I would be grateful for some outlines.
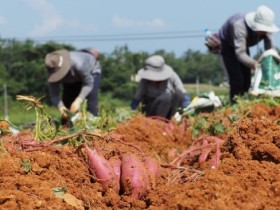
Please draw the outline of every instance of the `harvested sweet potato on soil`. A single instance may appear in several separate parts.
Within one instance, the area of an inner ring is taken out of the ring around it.
[[[121,179],[121,185],[125,194],[130,196],[133,198],[137,199],[141,198],[146,195],[150,188],[150,185],[147,170],[144,165],[143,163],[137,155],[133,154],[124,154],[122,158]]]
[[[2,136],[2,147],[6,149],[6,153],[2,152],[0,158],[0,177],[1,181],[0,190],[0,209],[59,209],[72,210],[74,207],[66,203],[64,199],[56,197],[53,188],[62,188],[82,202],[83,209],[133,209],[137,210],[144,209],[187,209],[191,210],[206,209],[279,209],[280,199],[280,173],[279,169],[280,141],[279,107],[267,106],[263,110],[263,106],[254,105],[248,110],[238,109],[236,113],[231,110],[209,113],[207,116],[222,120],[223,124],[231,127],[229,131],[216,137],[223,139],[225,143],[219,144],[220,148],[217,150],[215,141],[210,153],[208,151],[198,150],[196,155],[191,156],[192,163],[184,159],[176,169],[161,167],[161,176],[157,177],[157,184],[155,188],[147,191],[140,199],[124,195],[121,189],[119,194],[112,190],[107,190],[105,194],[102,186],[97,182],[91,182],[92,178],[89,174],[88,165],[69,145],[56,145],[56,140],[46,146],[39,144],[28,144],[28,153],[22,146],[34,139],[32,135],[19,134],[11,136]],[[114,140],[114,138],[106,138],[106,133],[93,140],[101,149],[105,159],[109,161],[112,156],[117,157],[116,153],[111,151],[121,150],[121,154],[137,154],[140,160],[144,154],[150,157],[157,157],[161,165],[170,163],[191,146],[194,140],[191,136],[191,125],[182,129],[181,124],[174,123],[174,128],[168,133],[163,130],[167,127],[166,122],[138,115],[118,125],[114,131],[121,136],[121,141]],[[29,162],[31,171],[25,172],[21,162]],[[214,170],[209,167],[211,160],[217,162],[219,158],[219,165]],[[166,158],[169,151],[173,150],[177,150],[172,154],[172,158]],[[198,162],[201,154],[201,161],[206,159],[205,165]],[[263,112],[254,112],[260,108]],[[232,119],[239,119],[232,124]],[[205,149],[205,144],[198,142]],[[251,109],[253,114],[249,114]]]
[[[86,150],[88,157],[90,171],[94,177],[96,181],[100,183],[105,191],[111,188],[117,193],[119,193],[119,181],[118,176],[117,176],[113,167],[109,161],[105,159],[102,155],[98,153],[96,149],[94,147],[93,149],[86,145]]]

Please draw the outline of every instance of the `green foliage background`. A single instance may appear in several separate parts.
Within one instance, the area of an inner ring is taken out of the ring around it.
[[[185,84],[195,83],[199,77],[200,84],[217,85],[223,81],[223,74],[217,56],[210,53],[202,53],[199,51],[195,51],[188,49],[180,56],[176,56],[174,52],[167,52],[164,50],[158,50],[152,53],[142,52],[132,52],[126,45],[121,47],[116,47],[112,53],[108,54],[105,53],[101,54],[100,61],[103,71],[100,92],[100,106],[108,109],[121,104],[128,104],[133,97],[136,89],[137,83],[131,79],[142,66],[146,58],[154,54],[162,55],[165,59],[166,63],[172,67],[178,74]],[[31,40],[20,41],[14,40],[0,39],[0,117],[4,115],[3,89],[5,83],[7,86],[9,104],[14,104],[17,95],[31,95],[38,98],[44,97],[42,102],[51,107],[47,89],[47,76],[44,64],[44,59],[46,54],[58,49],[77,50],[74,46],[66,44],[61,44],[53,42],[49,42],[44,44],[38,44]],[[197,90],[196,92],[187,85],[185,86],[191,96],[197,95]]]
[[[49,42],[45,44],[38,44],[31,40],[21,41],[0,39],[0,84],[7,84],[8,93],[11,99],[15,99],[15,95],[19,94],[24,95],[31,95],[38,97],[46,96],[44,100],[49,104],[47,89],[46,72],[44,66],[44,58],[47,53],[59,49],[76,50],[74,46],[60,44],[53,42]],[[146,52],[131,52],[127,46],[118,47],[110,54],[102,54],[100,60],[103,71],[100,93],[110,93],[113,98],[118,98],[122,100],[128,100],[132,98],[135,91],[136,83],[131,81],[131,77],[141,68],[146,58],[151,55]],[[212,54],[189,50],[180,57],[176,57],[173,52],[166,52],[163,50],[159,50],[151,54],[158,54],[164,56],[166,63],[173,67],[185,83],[194,83],[198,75],[201,83],[205,82],[209,83],[209,79],[215,78],[217,83],[222,80],[223,74],[219,66],[217,58]]]

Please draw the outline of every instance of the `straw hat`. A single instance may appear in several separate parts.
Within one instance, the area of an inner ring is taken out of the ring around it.
[[[56,82],[62,79],[69,71],[71,67],[71,60],[69,52],[66,50],[58,50],[47,54],[45,58],[45,67],[47,68],[48,72],[48,82]]]
[[[270,33],[279,31],[279,29],[274,23],[275,15],[273,11],[269,8],[266,6],[259,6],[256,12],[252,12],[248,13],[245,17],[245,20],[247,24],[251,29],[255,31],[259,31],[270,32]]]
[[[165,62],[162,56],[158,55],[154,55],[150,57],[145,61],[145,65],[144,68],[139,70],[138,73],[138,74],[141,79],[145,79],[155,81],[160,81],[168,79],[172,74],[173,71],[172,68],[165,64]]]

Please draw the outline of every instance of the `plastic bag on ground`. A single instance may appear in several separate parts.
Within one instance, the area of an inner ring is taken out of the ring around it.
[[[250,94],[255,96],[263,94],[263,95],[276,96],[280,96],[280,66],[279,61],[280,63],[280,57],[278,53],[275,49],[271,49],[266,51],[262,54],[262,55],[259,60],[261,67],[255,70],[255,72],[252,78],[252,83],[251,87],[249,91]]]
[[[215,95],[214,91],[210,91],[210,92],[205,93],[201,96],[198,96],[194,97],[190,104],[185,108],[183,109],[181,113],[177,112],[175,113],[174,117],[176,121],[181,121],[182,117],[195,111],[200,109],[202,110],[204,109],[205,111],[208,107],[211,111],[212,110],[223,105],[219,97]]]

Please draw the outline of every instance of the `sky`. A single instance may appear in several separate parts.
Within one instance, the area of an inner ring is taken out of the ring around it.
[[[248,12],[255,11],[259,5],[265,5],[269,7],[274,11],[276,16],[275,23],[280,27],[280,8],[278,0],[162,0],[66,0],[9,0],[3,2],[0,8],[0,34],[1,38],[24,40],[29,38],[39,43],[44,43],[51,40],[61,43],[70,44],[77,48],[92,47],[98,48],[102,53],[112,53],[115,49],[127,45],[130,51],[137,52],[142,51],[152,53],[157,50],[164,50],[167,52],[173,52],[179,56],[188,50],[198,50],[202,52],[206,52],[206,48],[204,45],[204,29],[207,28],[215,33],[229,16],[238,12]],[[280,48],[280,33],[273,34],[276,47]],[[263,48],[262,44],[252,49]]]

